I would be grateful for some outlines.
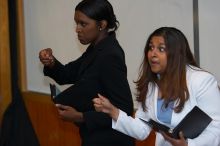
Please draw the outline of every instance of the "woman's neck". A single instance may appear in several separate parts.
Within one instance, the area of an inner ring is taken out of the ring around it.
[[[108,32],[103,30],[103,32],[100,32],[100,34],[97,38],[92,44],[93,46],[97,45],[100,41],[104,39],[108,36]]]

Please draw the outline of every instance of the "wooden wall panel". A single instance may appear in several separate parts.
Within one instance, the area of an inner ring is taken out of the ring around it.
[[[50,145],[57,146],[63,145],[61,146],[80,146],[80,140],[78,128],[74,124],[67,122],[65,122],[60,119],[59,120],[58,114],[56,108],[50,99],[51,98],[47,95],[36,93],[31,92],[27,92],[23,94],[23,95],[28,112],[34,128],[38,138],[41,146],[46,146]],[[155,144],[155,134],[152,132],[148,138],[146,140],[142,141],[136,141],[136,146],[154,146]]]
[[[70,123],[62,121],[58,116],[56,108],[52,102],[49,96],[41,93],[27,92],[23,92],[23,96],[25,103],[27,109],[34,128],[38,138],[41,146],[46,146],[50,145],[57,146],[63,145],[61,146],[80,146],[80,139],[77,127]],[[136,141],[136,146],[154,146],[155,144],[155,134],[152,132],[148,138],[146,140],[142,141]]]
[[[65,122],[60,119],[59,120],[58,114],[56,108],[50,99],[51,98],[47,95],[36,93],[31,92],[27,92],[23,94],[23,95],[28,112],[34,128],[38,138],[41,146],[46,146],[50,145],[57,146],[63,145],[61,146],[80,146],[80,140],[78,128],[74,124],[67,122]],[[148,138],[146,140],[142,141],[136,141],[136,146],[154,146],[155,144],[155,134],[152,132]]]
[[[27,92],[23,94],[23,95],[26,106],[27,109],[34,128],[38,138],[41,146],[80,146],[80,139],[78,131],[78,127],[76,127],[73,123],[65,122],[60,119],[59,118],[56,107],[54,105],[50,99],[50,96],[37,93],[30,92]]]

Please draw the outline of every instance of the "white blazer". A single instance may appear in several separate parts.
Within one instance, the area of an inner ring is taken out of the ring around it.
[[[188,139],[188,146],[220,146],[220,93],[217,82],[213,75],[205,71],[201,71],[197,68],[187,66],[187,85],[189,92],[189,100],[185,104],[184,109],[179,113],[172,112],[171,124],[167,126],[174,128],[178,124],[192,108],[196,105],[209,115],[213,120],[203,132],[197,137],[193,139]],[[151,118],[156,121],[162,123],[157,118],[157,105],[158,91],[158,87],[153,88],[152,83],[149,87],[149,91],[154,91],[147,94],[146,103],[148,109],[147,111],[143,111],[141,104],[142,103],[138,103],[137,112],[136,110],[135,118],[132,118],[122,111],[119,112],[119,116],[117,121],[112,120],[112,128],[126,134],[139,140],[144,140],[148,136],[152,129],[141,121],[138,119],[141,118],[147,120]],[[155,146],[172,146],[169,142],[165,141],[163,137],[160,133],[156,133],[156,139]]]

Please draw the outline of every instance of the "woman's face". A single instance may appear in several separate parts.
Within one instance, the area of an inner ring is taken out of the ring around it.
[[[94,20],[90,18],[80,11],[75,11],[75,15],[74,18],[76,25],[76,33],[78,34],[78,38],[80,42],[81,43],[85,45],[91,43],[95,43],[98,38],[98,37],[100,33],[98,25],[97,27],[97,22]]]
[[[149,50],[147,56],[148,54],[148,59],[152,72],[160,74],[163,74],[166,68],[167,64],[167,54],[165,50],[166,50],[165,42],[163,37],[161,36],[153,36],[150,41],[149,46]]]

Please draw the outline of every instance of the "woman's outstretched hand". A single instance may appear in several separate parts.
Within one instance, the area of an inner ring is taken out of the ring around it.
[[[113,119],[116,121],[117,121],[119,113],[119,109],[112,104],[107,98],[99,94],[98,93],[98,97],[93,99],[94,106],[96,110],[96,111],[101,112],[103,112],[109,114],[112,118]]]

